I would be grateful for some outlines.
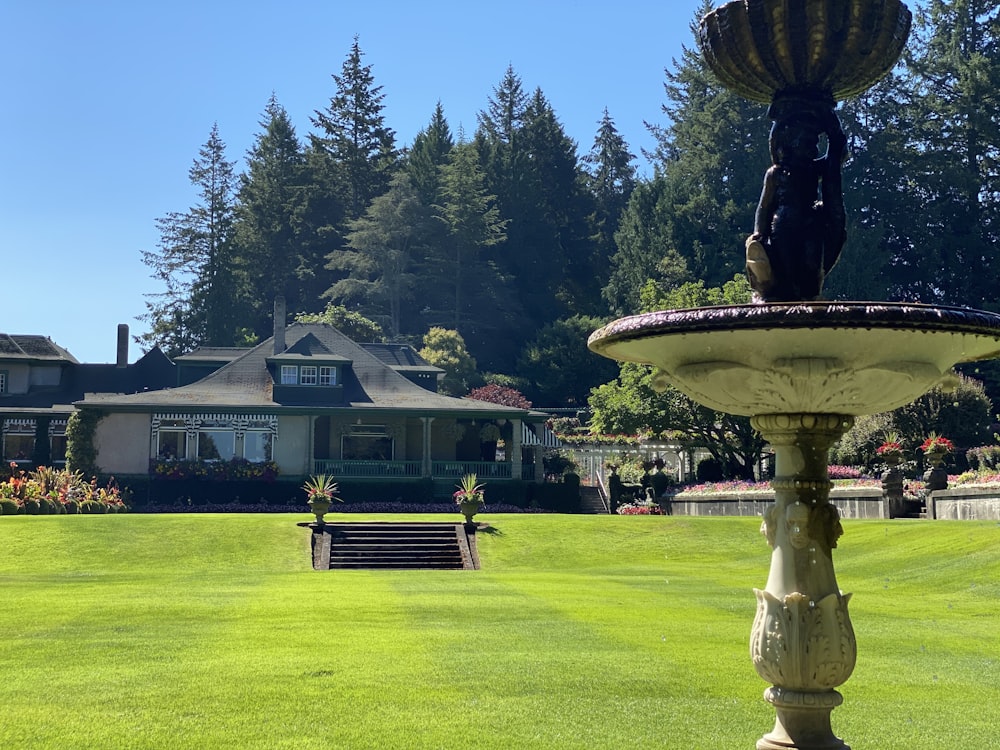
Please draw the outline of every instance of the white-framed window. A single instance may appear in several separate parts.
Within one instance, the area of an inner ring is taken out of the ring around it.
[[[281,365],[281,384],[286,385],[294,385],[298,384],[298,368],[294,365]]]
[[[7,393],[7,384],[8,374],[6,370],[0,370],[0,393]]]
[[[336,367],[330,366],[319,366],[319,386],[332,386],[337,385],[337,371]]]
[[[253,463],[271,461],[273,454],[273,433],[269,430],[261,430],[249,429],[244,433],[243,442],[243,458]]]
[[[166,460],[186,459],[187,455],[187,433],[184,419],[164,419],[160,421],[156,436],[157,440],[156,449],[158,458]]]
[[[300,385],[317,385],[317,366],[302,366],[300,369]]]
[[[206,461],[220,460],[227,461],[235,457],[235,430],[218,427],[207,427],[199,430],[197,436],[197,455],[198,459]]]

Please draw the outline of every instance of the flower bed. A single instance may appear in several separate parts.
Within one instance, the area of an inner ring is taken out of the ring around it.
[[[12,463],[10,467],[11,476],[0,484],[0,515],[86,514],[127,512],[122,492],[112,477],[105,486],[99,486],[95,477],[89,482],[85,481],[81,473],[41,466],[29,473],[19,469]]]
[[[266,481],[274,481],[278,475],[277,463],[271,462],[251,462],[242,458],[234,458],[227,461],[175,460],[150,459],[149,474],[153,479],[175,480],[202,479],[222,481],[261,480]]]

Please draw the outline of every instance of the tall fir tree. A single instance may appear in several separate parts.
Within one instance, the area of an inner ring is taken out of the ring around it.
[[[272,329],[273,302],[276,296],[283,296],[290,311],[311,311],[319,308],[319,296],[325,288],[322,274],[323,258],[315,255],[317,244],[311,234],[311,228],[302,220],[306,205],[309,177],[306,171],[306,157],[287,113],[272,94],[260,124],[262,128],[247,155],[247,169],[240,181],[238,236],[241,262],[250,300],[247,324],[260,337],[266,337]]]
[[[510,314],[509,305],[504,304],[505,281],[497,274],[496,264],[483,256],[483,251],[502,243],[505,238],[505,223],[500,217],[495,198],[487,189],[484,176],[479,166],[478,152],[474,143],[460,142],[450,150],[448,161],[441,169],[439,199],[435,209],[447,232],[447,240],[431,260],[433,274],[450,292],[446,307],[443,295],[436,309],[426,311],[442,324],[477,342],[490,340],[493,326]]]
[[[415,268],[425,249],[430,219],[429,211],[421,202],[406,173],[401,172],[394,176],[386,193],[375,198],[362,217],[349,223],[346,248],[330,255],[329,268],[347,272],[347,276],[334,283],[324,295],[336,301],[345,303],[360,302],[362,313],[382,324],[391,340],[395,340],[403,333],[404,305],[412,299],[416,281]]]
[[[695,48],[684,46],[679,60],[673,59],[672,69],[667,69],[664,87],[667,100],[662,109],[668,120],[667,126],[649,125],[658,144],[648,156],[653,162],[657,180],[666,181],[661,193],[662,205],[655,218],[666,223],[659,229],[665,241],[664,252],[674,251],[683,257],[691,274],[713,287],[723,283],[745,267],[745,240],[752,230],[754,213],[761,189],[762,176],[770,163],[767,138],[770,127],[765,106],[749,101],[722,87]],[[704,0],[691,25],[692,37],[696,37],[699,19],[712,8],[711,0]]]
[[[413,186],[424,205],[431,206],[437,201],[440,184],[440,170],[448,161],[448,156],[454,145],[454,140],[442,106],[439,100],[428,125],[417,134],[408,152],[405,163],[405,167]]]
[[[587,175],[577,154],[577,144],[568,135],[541,89],[536,89],[528,103],[522,137],[527,160],[525,179],[532,211],[510,219],[512,224],[523,220],[524,249],[509,244],[505,256],[514,262],[511,272],[522,274],[521,284],[525,308],[538,326],[571,314],[591,314],[605,311],[598,307],[600,289],[596,266],[595,244],[592,240],[590,218],[593,212],[592,196],[587,189]]]
[[[607,266],[616,249],[614,236],[618,230],[622,215],[638,182],[635,155],[630,152],[628,145],[605,107],[590,153],[582,159],[588,171],[588,186],[594,201],[594,210],[591,220],[598,267],[604,271],[600,278],[607,279]]]
[[[362,65],[363,54],[356,36],[340,73],[332,75],[337,89],[326,110],[316,111],[311,123],[319,130],[311,136],[314,147],[328,155],[332,163],[338,184],[346,202],[348,219],[358,219],[374,198],[386,191],[398,159],[394,132],[385,123],[382,87],[376,85],[371,65]]]
[[[199,202],[185,212],[173,212],[155,221],[161,236],[157,251],[142,251],[143,262],[152,269],[152,276],[165,285],[165,291],[151,295],[146,303],[147,313],[140,318],[149,324],[150,330],[137,338],[146,347],[159,346],[169,357],[182,354],[200,345],[233,345],[236,334],[235,309],[233,303],[237,286],[232,255],[236,181],[235,164],[225,158],[225,147],[216,123],[189,171],[190,182],[198,189]]]

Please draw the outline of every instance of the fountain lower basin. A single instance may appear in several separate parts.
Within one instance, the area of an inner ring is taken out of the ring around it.
[[[728,306],[654,312],[620,319],[591,334],[588,346],[597,353],[613,359],[651,364],[660,370],[660,382],[669,382],[697,402],[724,412],[748,416],[776,413],[828,413],[854,416],[890,410],[910,402],[935,386],[949,381],[955,363],[1000,357],[1000,315],[970,309],[912,304],[849,302],[811,302]]]

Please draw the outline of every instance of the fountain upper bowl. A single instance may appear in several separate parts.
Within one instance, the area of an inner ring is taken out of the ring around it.
[[[779,93],[805,93],[840,100],[865,91],[892,69],[902,52],[911,26],[912,14],[900,0],[816,0],[793,2],[786,0],[733,0],[707,14],[700,23],[699,40],[704,58],[723,84],[748,99],[768,103]]]

